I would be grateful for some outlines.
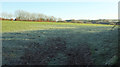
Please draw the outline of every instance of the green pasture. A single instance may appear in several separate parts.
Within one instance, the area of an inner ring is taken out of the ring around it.
[[[104,26],[102,27],[107,26],[113,26],[111,25],[94,24],[87,24],[73,23],[67,23],[53,22],[36,22],[22,21],[2,21],[2,30],[3,34],[5,32],[13,32],[26,31],[39,30],[53,29],[62,29],[71,28],[75,28],[81,26]]]
[[[83,64],[80,62],[86,62],[84,63],[88,64],[91,62],[95,65],[110,65],[115,64],[117,60],[118,42],[118,31],[116,26],[111,32],[111,27],[112,29],[113,25],[91,24],[86,24],[72,23],[68,23],[48,22],[37,22],[19,21],[2,21],[2,37],[3,55],[3,65],[6,64],[25,64],[21,62],[24,62],[28,64],[36,64],[30,60],[24,58],[29,56],[29,54],[32,54],[32,60],[40,60],[39,64],[59,65],[73,64]],[[55,57],[50,58],[52,54]],[[75,55],[74,58],[70,55]],[[70,62],[71,60],[75,62]],[[27,52],[27,56],[26,54]]]

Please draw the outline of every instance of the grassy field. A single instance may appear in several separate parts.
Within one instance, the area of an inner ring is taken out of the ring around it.
[[[91,24],[87,24],[71,23],[43,22],[35,22],[17,21],[2,21],[2,34],[3,58],[3,65],[6,64],[25,64],[32,65],[36,64],[45,65],[68,65],[91,65],[89,64],[98,65],[107,65],[105,64],[111,65],[115,63],[116,63],[117,58],[117,54],[116,56],[118,49],[117,50],[118,40],[118,34],[117,27],[113,30],[111,32],[112,25]]]
[[[40,30],[56,29],[61,29],[72,28],[76,28],[78,26],[113,26],[111,25],[94,24],[86,24],[72,23],[64,23],[50,22],[36,22],[22,21],[1,21],[3,22],[2,25],[2,32],[13,32],[26,31]]]

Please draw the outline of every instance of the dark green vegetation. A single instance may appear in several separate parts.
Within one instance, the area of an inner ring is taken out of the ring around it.
[[[76,20],[72,19],[74,20],[66,20],[62,22],[65,22],[78,23],[91,24],[100,24],[113,25],[117,22],[119,21],[116,19],[104,19],[92,20]],[[59,22],[59,21],[58,20],[58,22]]]
[[[3,65],[5,64],[9,64],[14,65],[12,64],[19,65],[18,64],[37,65],[35,64],[42,65],[92,65],[90,64],[97,65],[111,65],[115,63],[116,63],[117,58],[118,46],[118,33],[117,28],[114,28],[113,32],[112,30],[111,32],[112,25],[107,25],[91,24],[87,24],[67,23],[50,23],[44,22],[40,23],[34,22],[36,23],[28,22],[18,22],[20,21],[15,22],[7,21],[3,21],[3,31],[2,36],[3,36],[2,40],[3,52]]]

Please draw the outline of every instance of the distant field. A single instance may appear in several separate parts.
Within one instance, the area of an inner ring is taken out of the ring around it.
[[[2,33],[3,57],[3,65],[6,64],[29,64],[35,65],[33,64],[48,65],[91,65],[89,64],[98,65],[107,65],[105,64],[111,65],[115,63],[116,63],[117,58],[118,44],[118,32],[117,27],[112,30],[111,32],[111,29],[113,25],[109,25],[93,24],[87,24],[71,23],[67,23],[47,22],[35,22],[17,21],[2,21]]]
[[[89,26],[112,26],[114,25],[109,25],[95,24],[87,24],[73,23],[67,23],[53,22],[36,22],[22,21],[2,21],[2,32],[15,32],[24,31],[28,31],[32,30],[30,31],[35,30],[40,30],[53,29],[62,29],[71,28],[75,28],[79,26],[86,26],[84,25]]]

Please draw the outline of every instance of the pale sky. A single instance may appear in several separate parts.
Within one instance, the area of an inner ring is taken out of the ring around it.
[[[2,6],[2,12],[11,13],[13,14],[16,10],[23,10],[34,13],[41,13],[45,14],[49,16],[54,16],[58,18],[59,17],[65,20],[66,19],[117,19],[118,17],[118,0],[68,0],[70,1],[66,0],[28,0],[30,1],[26,0],[25,1],[23,0],[19,0],[19,2],[15,0],[2,0],[0,1],[2,5],[1,8]]]
[[[120,0],[0,0],[2,2],[118,2]]]

